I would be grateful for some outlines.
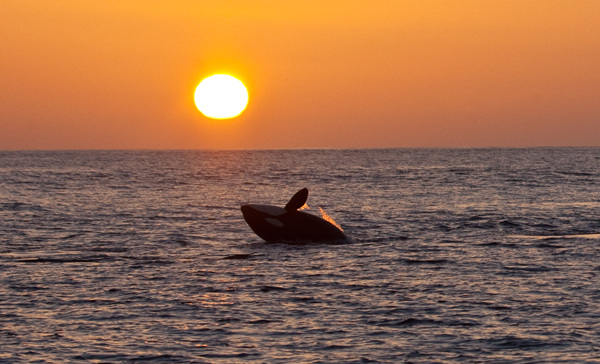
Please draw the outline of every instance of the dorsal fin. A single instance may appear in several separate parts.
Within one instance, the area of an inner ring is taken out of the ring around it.
[[[307,200],[308,194],[308,190],[307,188],[303,188],[294,195],[286,205],[285,208],[286,211],[295,211],[302,207],[306,202]]]

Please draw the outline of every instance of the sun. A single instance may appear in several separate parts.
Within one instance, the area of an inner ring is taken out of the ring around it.
[[[216,74],[204,79],[197,87],[195,91],[194,98],[196,106],[201,113],[207,117],[215,119],[226,119],[233,118],[241,114],[246,108],[248,101],[248,93],[246,88],[241,81],[229,75],[223,74]]]

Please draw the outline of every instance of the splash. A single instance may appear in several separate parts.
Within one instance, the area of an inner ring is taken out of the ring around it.
[[[335,226],[342,231],[343,231],[342,227],[334,221],[332,217],[330,217],[320,206],[319,209],[321,213],[323,219],[329,222]]]
[[[310,210],[310,208],[306,203],[298,210],[303,210],[305,209]]]

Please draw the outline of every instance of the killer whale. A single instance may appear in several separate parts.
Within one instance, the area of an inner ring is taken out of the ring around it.
[[[252,204],[241,205],[241,209],[244,219],[253,231],[261,238],[267,242],[301,243],[306,242],[318,242],[341,243],[348,241],[348,238],[341,229],[332,223],[320,217],[304,212],[298,210],[305,204],[308,197],[308,189],[303,188],[293,196],[284,208],[270,205]]]

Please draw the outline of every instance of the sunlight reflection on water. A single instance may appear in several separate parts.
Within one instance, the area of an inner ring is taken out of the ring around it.
[[[0,152],[0,341],[0,362],[75,362],[234,363],[487,362],[522,363],[540,362],[593,363],[600,347],[600,284],[596,278],[600,269],[600,202],[600,149],[479,150],[245,151]],[[310,189],[309,203],[323,207],[355,241],[340,246],[264,244],[245,224],[238,206],[251,201],[282,206],[302,186]]]
[[[509,236],[515,238],[530,239],[537,239],[541,240],[548,239],[569,239],[573,238],[594,239],[600,239],[600,234],[576,234],[572,235],[536,235],[538,236],[532,235],[511,235]]]

